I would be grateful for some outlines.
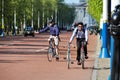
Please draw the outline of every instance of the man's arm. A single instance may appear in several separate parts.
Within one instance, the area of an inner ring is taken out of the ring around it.
[[[48,26],[44,28],[39,31],[39,33],[45,32],[45,31],[49,30],[49,27]]]
[[[73,43],[72,42],[76,35],[77,28],[77,26],[74,30],[69,42],[69,43]]]

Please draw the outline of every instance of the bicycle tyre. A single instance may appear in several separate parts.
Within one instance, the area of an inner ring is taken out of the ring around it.
[[[70,61],[68,61],[68,69],[70,69]]]
[[[83,51],[82,54],[81,60],[82,68],[83,69],[85,69],[84,63],[85,61],[85,56]]]
[[[83,59],[81,63],[82,65],[82,69],[85,69],[84,65],[84,61]]]
[[[70,69],[71,62],[70,58],[70,54],[68,52],[67,55],[67,68]]]
[[[48,50],[47,57],[49,62],[51,62],[53,57],[52,49],[50,48],[48,48]]]

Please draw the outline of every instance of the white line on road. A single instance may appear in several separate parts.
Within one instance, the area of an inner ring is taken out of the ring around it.
[[[35,51],[37,52],[46,51],[44,50],[48,49],[48,47],[45,47],[43,48]]]

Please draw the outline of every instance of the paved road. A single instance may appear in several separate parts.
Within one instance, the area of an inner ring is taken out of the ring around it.
[[[74,64],[72,64],[70,69],[67,69],[66,59],[65,61],[64,57],[66,57],[67,47],[64,46],[68,44],[67,43],[72,33],[63,31],[61,34],[60,51],[60,59],[57,63],[55,59],[51,62],[48,62],[47,57],[47,52],[48,44],[47,40],[49,36],[49,33],[44,33],[37,35],[33,38],[34,37],[28,37],[18,36],[12,37],[0,38],[0,80],[91,80],[92,74],[93,69],[94,69],[95,51],[96,48],[95,48],[97,41],[97,36],[93,35],[89,36],[88,54],[89,58],[85,63],[85,67],[84,71],[79,65],[77,65],[75,58],[76,60],[76,48],[72,47],[71,50],[72,55],[72,59],[74,62]],[[73,42],[73,45],[75,45],[75,39]]]

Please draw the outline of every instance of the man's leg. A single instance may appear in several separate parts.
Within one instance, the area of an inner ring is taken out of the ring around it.
[[[81,53],[81,43],[79,39],[77,39],[77,58],[76,58],[78,62],[79,65]]]
[[[85,57],[87,60],[88,58],[87,53],[88,55],[87,50],[87,43],[84,47]]]
[[[56,55],[59,55],[59,49],[57,44],[56,49]]]
[[[58,37],[56,37],[54,38],[56,50],[56,60],[59,60],[59,42]]]

